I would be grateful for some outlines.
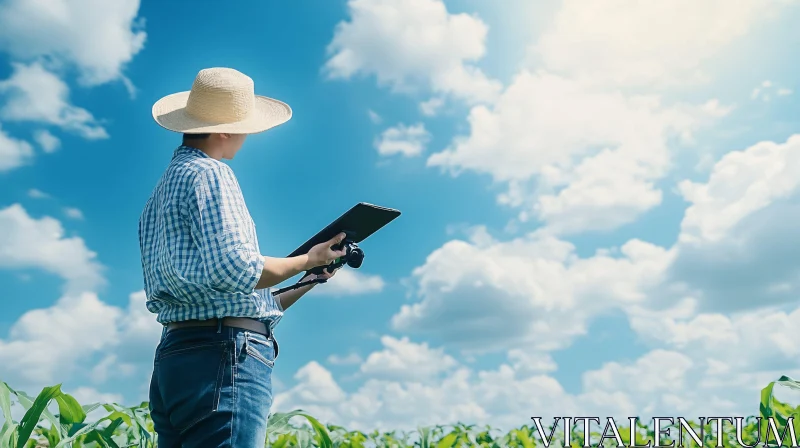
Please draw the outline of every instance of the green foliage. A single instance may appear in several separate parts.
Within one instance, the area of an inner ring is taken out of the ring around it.
[[[0,411],[3,417],[0,433],[0,448],[35,448],[44,447],[67,448],[119,448],[126,447],[157,448],[157,439],[146,401],[134,407],[98,403],[81,406],[73,397],[61,391],[61,385],[46,387],[34,398],[0,381]],[[334,448],[456,448],[471,447],[494,448],[531,448],[544,446],[535,425],[525,425],[503,434],[489,427],[462,424],[419,427],[410,433],[393,431],[365,433],[330,424],[325,425],[304,411],[299,409],[291,412],[272,414],[269,418],[265,447],[276,448],[305,447]],[[722,446],[729,447],[746,445],[763,447],[791,446],[791,432],[787,422],[799,437],[800,406],[794,407],[775,398],[775,385],[800,391],[800,382],[783,376],[762,389],[759,416],[749,416],[743,422],[741,433],[737,434],[736,426],[727,423],[721,436]],[[630,445],[632,433],[640,446],[656,442],[655,428],[638,421],[633,428],[618,425],[619,434],[626,445]],[[690,421],[691,428],[698,434],[702,434],[702,446],[710,448],[718,446],[716,423]],[[553,430],[552,447],[561,447],[565,438],[562,423],[543,429],[548,436]],[[570,429],[568,437],[573,448],[583,447],[583,429],[576,423]],[[20,422],[13,421],[11,409],[16,403],[26,410]],[[86,423],[87,414],[104,408],[106,415],[92,422]],[[663,427],[671,430],[669,440],[678,446],[675,436],[680,428],[677,423]],[[604,422],[598,431],[592,431],[591,440],[595,445],[601,440]],[[694,448],[699,446],[684,431],[683,446]],[[54,401],[59,412],[55,416],[48,409]],[[604,446],[613,448],[617,444],[611,439],[605,441]],[[302,425],[291,424],[297,418],[301,419]],[[767,422],[769,416],[775,423],[773,428]]]

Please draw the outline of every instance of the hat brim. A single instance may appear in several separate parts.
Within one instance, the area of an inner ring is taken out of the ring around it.
[[[250,117],[240,121],[229,123],[211,123],[196,119],[186,113],[186,106],[190,91],[176,93],[163,97],[154,104],[152,110],[153,118],[159,125],[168,130],[181,133],[214,133],[253,134],[263,132],[288,121],[292,116],[292,110],[287,104],[278,100],[258,95],[255,96],[255,107]]]

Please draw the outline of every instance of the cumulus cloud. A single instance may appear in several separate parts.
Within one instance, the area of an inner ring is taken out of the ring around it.
[[[87,110],[70,104],[69,97],[69,86],[57,76],[44,68],[39,62],[28,65],[15,62],[12,66],[14,71],[9,79],[0,82],[0,93],[6,96],[7,100],[0,111],[0,117],[10,121],[30,121],[55,125],[88,139],[101,139],[108,138],[107,132]],[[45,143],[52,146],[53,140],[45,137]]]
[[[594,255],[579,257],[573,245],[541,231],[503,243],[477,228],[468,241],[452,240],[435,251],[412,273],[418,302],[402,306],[392,319],[394,329],[440,341],[444,347],[467,355],[473,352],[505,352],[509,361],[494,371],[477,373],[481,381],[468,381],[467,389],[485,392],[470,398],[469,405],[478,405],[485,421],[517,425],[486,403],[488,397],[502,396],[508,410],[519,402],[520,414],[529,415],[545,390],[551,402],[566,405],[561,415],[593,415],[591,409],[603,415],[748,415],[756,411],[760,388],[780,375],[798,372],[795,322],[800,312],[795,301],[800,270],[795,255],[798,249],[792,223],[800,218],[800,194],[791,173],[798,171],[793,160],[800,137],[794,135],[782,143],[764,142],[728,154],[715,163],[706,181],[682,182],[680,190],[689,203],[676,243],[668,249],[634,239],[617,249],[599,250]],[[548,373],[557,369],[549,353],[570,346],[575,337],[586,332],[587,323],[613,310],[625,312],[636,336],[652,350],[633,362],[608,362],[600,369],[584,372],[581,393],[567,394]],[[431,391],[421,392],[397,380],[352,393],[353,398],[370,392],[369,401],[378,401],[389,391],[415,391],[426,399]],[[505,388],[492,394],[481,388],[487,378]],[[447,380],[427,380],[433,390],[444,387]],[[459,363],[448,370],[448,380],[462,370]],[[392,421],[413,422],[402,415],[392,415]],[[560,413],[548,405],[547,412]],[[451,401],[451,406],[467,405]]]
[[[742,151],[727,152],[715,165],[706,183],[684,181],[679,184],[680,191],[684,199],[691,204],[687,209],[681,225],[681,240],[685,242],[707,241],[712,242],[718,241],[745,218],[774,202],[791,197],[797,193],[800,182],[796,175],[800,167],[800,135],[793,135],[783,144],[767,141],[760,142]]]
[[[32,198],[39,199],[44,199],[52,197],[48,194],[40,190],[33,188],[35,189],[30,189],[28,192],[28,196]]]
[[[376,112],[370,109],[369,111],[368,109],[368,115],[370,119],[370,121],[374,124],[378,124],[382,122],[382,117]]]
[[[104,282],[102,267],[96,260],[96,253],[88,249],[81,237],[67,237],[61,223],[56,219],[46,216],[37,219],[29,215],[21,205],[14,204],[0,210],[0,268],[8,268],[23,269],[38,268],[59,276],[66,281],[65,290],[70,293],[88,291],[93,291]]]
[[[484,22],[473,15],[449,13],[442,0],[349,0],[347,4],[350,20],[340,22],[336,27],[333,38],[328,47],[329,58],[323,67],[328,77],[334,79],[349,79],[357,75],[375,75],[379,84],[389,86],[395,91],[407,91],[422,88],[457,97],[472,103],[493,101],[501,88],[501,84],[489,78],[473,64],[486,54],[485,44],[488,28]]]
[[[140,4],[139,0],[126,0],[110,2],[99,0],[59,0],[44,2],[20,0],[10,0],[0,4],[0,49],[7,52],[15,59],[28,61],[45,57],[76,67],[80,72],[80,82],[85,85],[94,85],[121,79],[131,88],[130,84],[122,74],[125,65],[142,50],[147,34],[142,30],[144,22],[137,17]]]
[[[689,204],[681,224],[677,257],[669,272],[670,279],[685,286],[687,295],[696,296],[700,310],[736,310],[779,305],[795,301],[800,282],[800,266],[796,254],[800,247],[793,224],[795,219],[800,219],[800,187],[795,174],[800,168],[800,135],[793,135],[784,142],[759,142],[744,150],[727,153],[713,167],[706,182],[683,181],[679,184],[680,192]]]
[[[296,385],[284,392],[277,393],[274,403],[275,411],[286,411],[297,408],[308,410],[323,421],[362,431],[383,430],[414,430],[418,425],[468,423],[488,424],[500,431],[530,423],[530,416],[539,416],[546,422],[556,416],[573,415],[611,416],[621,420],[636,415],[644,419],[664,415],[751,415],[757,407],[761,382],[739,388],[735,398],[731,400],[729,390],[714,382],[719,376],[712,377],[711,381],[699,382],[707,373],[706,366],[682,353],[671,350],[655,349],[630,362],[611,362],[583,374],[581,389],[573,393],[567,392],[556,379],[540,371],[522,371],[508,363],[502,363],[495,369],[473,369],[454,361],[445,374],[389,379],[380,377],[384,371],[377,371],[352,392],[345,392],[331,373],[315,362],[308,363],[295,374]],[[416,350],[417,355],[429,352],[431,348],[405,340],[404,350]],[[368,356],[361,368],[361,372],[372,373],[365,366],[373,359],[378,360],[389,348],[385,348]],[[754,375],[727,375],[741,382],[754,380]],[[508,354],[509,360],[519,359],[517,352]]]
[[[689,139],[694,131],[711,122],[718,113],[716,109],[677,104],[668,106],[657,96],[625,96],[619,92],[592,89],[570,79],[541,72],[524,72],[518,75],[493,107],[477,106],[469,114],[469,135],[455,137],[450,147],[429,156],[427,164],[457,175],[466,170],[487,174],[495,181],[507,184],[509,190],[498,198],[501,203],[522,208],[521,220],[525,221],[531,215],[544,222],[553,232],[574,233],[587,230],[609,230],[632,221],[645,211],[661,203],[663,195],[655,184],[671,169],[673,148],[669,142],[675,139]]]
[[[444,104],[444,99],[438,97],[434,97],[429,100],[422,102],[419,106],[422,113],[427,116],[432,116],[436,115],[439,110]]]
[[[351,353],[346,356],[331,355],[326,359],[330,364],[337,365],[345,365],[360,364],[362,361],[361,357],[355,353]]]
[[[375,146],[379,154],[383,156],[401,155],[407,157],[419,156],[423,152],[431,137],[429,132],[425,128],[423,123],[419,123],[409,126],[401,123],[394,127],[386,129],[376,141]]]
[[[626,87],[691,85],[710,81],[715,57],[779,12],[781,7],[793,2],[781,0],[766,3],[756,0],[742,0],[734,3],[720,0],[707,1],[700,3],[690,0],[672,1],[667,9],[657,2],[641,2],[634,0],[564,0],[540,38],[532,47],[532,52],[549,70],[594,84],[621,85]]]
[[[616,254],[601,252],[590,258],[578,258],[573,244],[553,237],[536,233],[502,243],[478,232],[471,241],[451,240],[428,256],[424,264],[412,271],[418,302],[403,306],[391,319],[394,330],[429,336],[467,352],[493,351],[512,347],[549,351],[566,347],[578,336],[585,334],[588,319],[606,309],[640,303],[646,300],[645,287],[658,283],[672,256],[668,250],[637,240],[628,241]]]
[[[34,135],[34,139],[42,148],[46,153],[50,153],[54,152],[60,148],[61,142],[58,138],[48,131],[46,130],[38,130]]]
[[[764,6],[754,0],[739,2],[733,7],[726,2],[705,2],[700,6],[689,0],[676,1],[667,12],[655,3],[624,0],[586,2],[569,0],[562,2],[532,48],[537,65],[520,71],[492,107],[477,105],[469,113],[469,134],[456,136],[449,147],[430,156],[427,164],[457,174],[466,170],[490,175],[493,181],[507,185],[507,191],[498,197],[501,203],[520,208],[518,221],[538,220],[558,234],[613,230],[630,222],[662,203],[661,182],[673,167],[674,157],[683,144],[695,144],[695,134],[734,110],[713,97],[699,104],[681,104],[671,100],[672,87],[692,86],[720,75],[707,69],[741,38],[776,15],[787,2],[780,1]]]
[[[92,292],[79,295],[63,296],[52,308],[29,310],[12,326],[7,340],[0,340],[0,366],[2,366],[2,377],[19,382],[40,384],[41,385],[57,382],[73,373],[75,368],[93,353],[118,343],[119,334],[115,322],[122,314],[120,310],[101,301]]]
[[[758,100],[768,102],[773,98],[791,95],[793,91],[787,88],[778,86],[769,80],[765,80],[755,88],[753,90],[750,97],[754,100]]]
[[[413,284],[418,301],[402,306],[392,319],[394,330],[433,337],[451,347],[491,351],[509,347],[535,349],[544,353],[567,346],[586,331],[587,323],[614,308],[628,314],[644,338],[658,326],[663,337],[676,342],[702,337],[712,342],[720,338],[734,346],[741,343],[731,335],[732,322],[753,322],[739,314],[765,308],[772,313],[788,313],[786,306],[795,301],[800,283],[800,265],[797,261],[798,246],[793,223],[800,219],[800,186],[792,173],[797,172],[800,136],[791,136],[785,143],[760,142],[742,151],[731,152],[716,162],[706,182],[680,182],[680,191],[689,203],[675,245],[662,247],[633,238],[619,248],[602,249],[590,256],[578,257],[573,244],[541,231],[508,241],[497,241],[483,230],[474,232],[469,241],[451,240],[430,254],[422,265],[413,270]],[[676,328],[702,332],[694,336],[673,334]],[[769,314],[769,321],[779,329],[782,314]]]
[[[79,209],[72,207],[65,207],[63,211],[66,216],[72,219],[80,220],[84,220],[84,216],[80,209]]]
[[[0,173],[9,171],[31,163],[34,156],[34,152],[32,146],[27,142],[23,140],[19,140],[12,137],[7,134],[0,127]]]
[[[366,274],[346,267],[338,271],[334,277],[327,282],[314,288],[310,294],[329,296],[348,296],[355,295],[370,294],[382,291],[385,286],[385,281],[379,276]]]
[[[773,370],[797,368],[796,358],[800,351],[793,342],[800,334],[793,321],[800,316],[800,308],[792,307],[790,311],[763,309],[758,309],[735,313],[711,312],[698,312],[689,299],[666,311],[630,310],[632,328],[653,344],[659,344],[683,351],[699,364],[706,364],[711,373],[744,372],[757,372],[763,369]]]
[[[371,377],[389,379],[416,380],[427,379],[449,370],[457,364],[454,358],[444,353],[441,349],[435,350],[430,348],[426,343],[414,344],[406,337],[399,339],[384,335],[380,340],[385,350],[374,352],[369,355],[360,367],[361,372]]]
[[[81,384],[86,388],[86,383],[80,379],[88,378],[96,385],[102,384],[110,378],[109,372],[113,371],[113,377],[131,376],[137,373],[148,373],[152,365],[152,356],[161,334],[161,326],[145,308],[144,293],[140,291],[130,295],[127,308],[109,305],[92,292],[64,295],[51,307],[31,310],[22,315],[12,326],[6,339],[0,339],[0,378],[22,390],[34,390],[57,383]]]

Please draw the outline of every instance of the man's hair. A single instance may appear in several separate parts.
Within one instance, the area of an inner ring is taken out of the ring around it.
[[[185,144],[189,143],[193,141],[203,140],[207,139],[210,135],[209,133],[199,134],[188,134],[184,133],[183,136],[183,144]]]

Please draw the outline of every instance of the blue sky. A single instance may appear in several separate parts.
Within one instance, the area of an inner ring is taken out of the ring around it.
[[[149,109],[160,96],[188,89],[200,68],[233,67],[253,77],[257,92],[289,103],[295,115],[287,124],[250,138],[232,162],[257,227],[264,255],[283,256],[352,205],[362,201],[400,209],[404,215],[362,245],[368,255],[361,270],[344,270],[289,309],[279,327],[275,411],[302,407],[326,420],[355,428],[404,427],[461,420],[507,427],[526,423],[531,415],[722,415],[755,413],[760,387],[782,374],[798,374],[796,336],[799,241],[791,225],[800,189],[796,47],[800,5],[795,1],[675,2],[671,11],[629,0],[502,2],[419,0],[318,1],[302,5],[272,2],[164,4],[126,0],[109,6],[98,0],[53,3],[52,10],[20,0],[3,0],[0,11],[0,378],[27,391],[60,382],[82,400],[144,401],[159,326],[144,307],[137,233],[138,215],[180,138],[154,124]]]

